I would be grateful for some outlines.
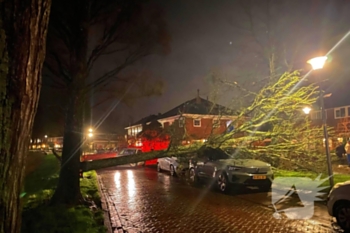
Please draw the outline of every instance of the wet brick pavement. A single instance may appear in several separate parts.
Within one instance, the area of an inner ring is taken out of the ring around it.
[[[191,187],[175,177],[171,177],[166,173],[157,173],[153,168],[139,168],[118,167],[98,172],[102,191],[107,201],[113,232],[118,233],[128,232],[133,233],[139,232],[146,233],[193,233],[219,233],[231,232],[235,233],[284,232],[341,232],[336,226],[332,226],[330,221],[277,219],[273,218],[273,209],[260,204],[258,200],[262,194],[250,194],[252,201],[240,197],[241,196],[226,195],[202,188]]]

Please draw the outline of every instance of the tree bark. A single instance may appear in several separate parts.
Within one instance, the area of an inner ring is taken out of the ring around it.
[[[46,38],[48,19],[50,11],[51,0],[0,0],[0,117],[0,233],[11,233],[20,232],[21,222],[21,206],[20,193],[22,186],[25,168],[25,164],[31,132],[39,98],[41,79],[41,72],[45,54]]]
[[[88,17],[88,1],[81,1],[79,6],[81,7],[78,25],[80,30],[76,31],[72,48],[70,59],[70,63],[69,72],[72,76],[72,81],[69,83],[68,88],[69,101],[67,105],[65,122],[62,157],[61,169],[57,188],[52,198],[51,203],[53,205],[61,205],[72,206],[81,203],[82,199],[80,189],[80,157],[82,153],[83,140],[85,135],[83,131],[83,121],[86,98],[85,87],[85,81],[87,78],[87,67],[86,63],[87,59],[88,43],[88,25],[87,21]]]
[[[77,95],[73,93],[72,98],[69,104],[68,109],[66,116],[66,122],[64,134],[63,145],[61,168],[60,173],[58,185],[56,190],[51,200],[51,204],[56,205],[63,204],[69,206],[73,206],[81,201],[80,184],[80,174],[79,176],[80,168],[80,156],[82,152],[82,119],[82,115],[83,105],[79,103],[79,99]]]

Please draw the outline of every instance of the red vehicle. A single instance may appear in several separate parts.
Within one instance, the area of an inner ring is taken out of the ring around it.
[[[136,148],[141,149],[141,150],[143,153],[148,152],[162,150],[164,150],[168,148],[169,144],[170,141],[166,140],[151,140],[143,139],[142,142],[137,143],[138,146],[134,145],[130,145],[129,148]],[[145,165],[156,165],[158,161],[158,159],[153,159],[151,160],[147,160],[145,163]]]
[[[98,160],[103,159],[112,158],[116,157],[117,153],[116,151],[107,151],[109,150],[104,151],[100,150],[101,151],[96,151],[95,153],[91,154],[86,154],[81,157],[81,161],[85,161]]]

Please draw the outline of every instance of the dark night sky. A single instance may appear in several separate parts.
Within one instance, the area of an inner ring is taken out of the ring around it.
[[[236,1],[232,0],[156,0],[164,9],[169,31],[172,37],[171,46],[171,53],[165,56],[151,55],[127,70],[149,70],[163,79],[165,86],[162,96],[141,99],[132,106],[119,105],[100,127],[101,131],[118,127],[152,114],[165,112],[187,100],[194,98],[199,88],[202,97],[210,96],[211,92],[207,76],[213,71],[219,71],[232,78],[238,73],[243,73],[242,69],[254,69],[264,76],[264,70],[259,70],[260,66],[256,66],[257,62],[255,54],[242,49],[255,47],[240,30],[234,25],[241,20],[244,24],[244,19],[236,16],[241,10],[236,7]],[[276,34],[283,36],[291,46],[298,42],[300,46],[299,53],[295,59],[295,68],[310,69],[304,62],[318,52],[327,53],[339,39],[350,30],[350,1],[340,0],[335,1],[319,0],[300,1],[300,0],[286,1],[293,5],[287,9],[288,14],[281,12],[281,16],[276,22]],[[343,88],[342,92],[338,92],[338,99],[349,99],[348,104],[350,104],[349,81],[350,36],[331,54],[332,60],[325,72],[333,81],[330,85],[335,89]],[[107,103],[100,107],[93,109],[94,122],[102,118],[111,103]],[[221,93],[219,103],[226,104],[233,97],[228,93]],[[94,72],[98,73],[99,68],[104,71],[105,67],[97,67]],[[289,16],[289,23],[283,23]],[[103,63],[110,64],[104,60]],[[339,102],[344,100],[333,100]],[[256,3],[261,1],[252,1]],[[259,82],[259,78],[255,81]]]

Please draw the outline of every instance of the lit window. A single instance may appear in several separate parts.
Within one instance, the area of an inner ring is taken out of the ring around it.
[[[321,111],[318,111],[311,113],[311,119],[315,120],[318,119],[322,119],[322,115]]]
[[[201,119],[194,119],[193,122],[193,126],[196,127],[201,127]]]
[[[184,117],[180,117],[179,120],[179,127],[184,127],[185,123],[185,118]]]
[[[212,125],[213,123],[213,128],[217,128],[220,127],[220,120],[216,119],[213,119]]]

